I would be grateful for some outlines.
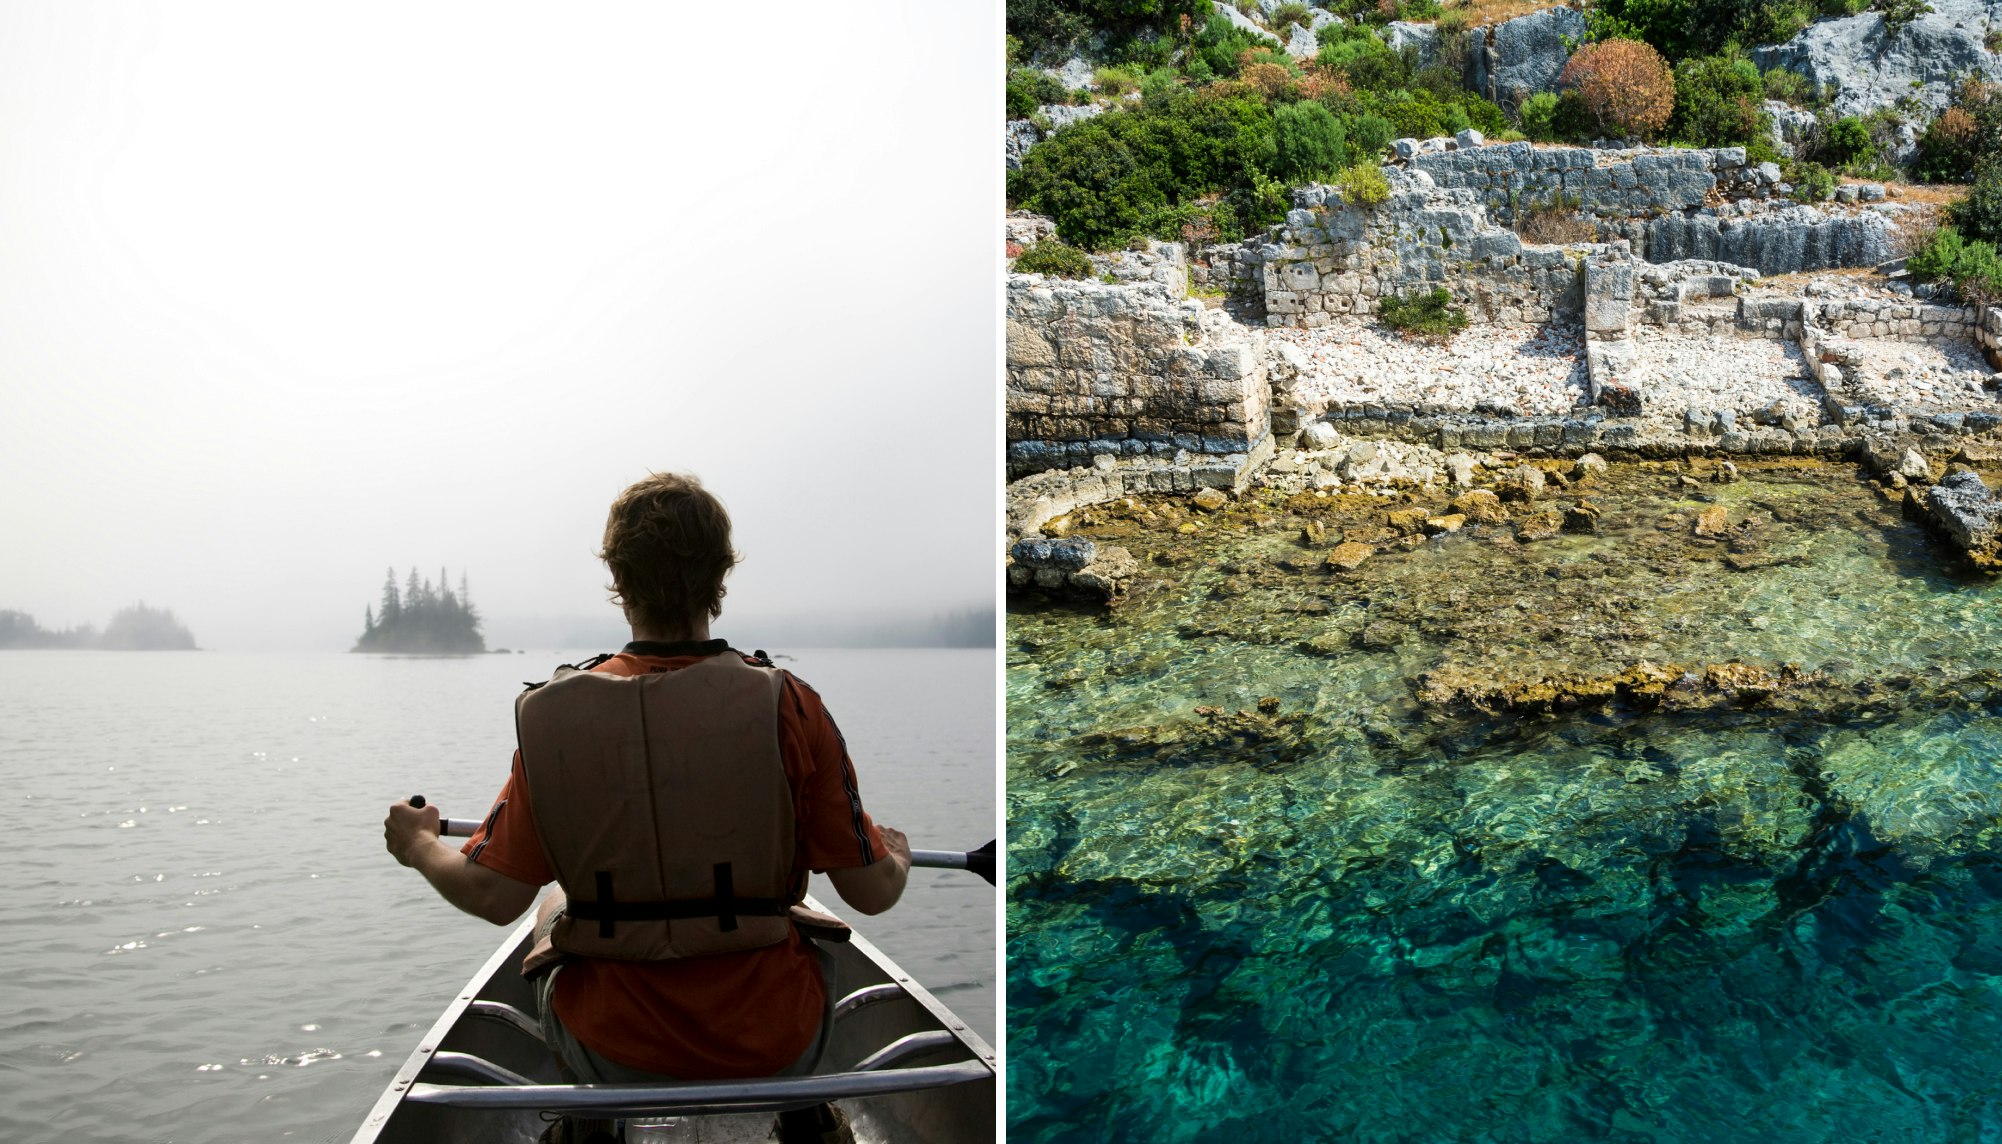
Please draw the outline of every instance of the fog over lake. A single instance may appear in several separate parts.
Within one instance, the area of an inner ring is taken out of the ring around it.
[[[335,650],[353,642],[389,568],[467,576],[491,646],[572,646],[622,636],[594,553],[610,498],[652,468],[696,472],[733,512],[741,554],[720,633],[779,643],[833,617],[872,626],[993,604],[996,523],[999,5],[909,2],[841,6],[486,5],[12,4],[0,14],[0,511],[0,608],[30,612],[45,629],[97,624],[135,600],[173,609],[205,648]]]

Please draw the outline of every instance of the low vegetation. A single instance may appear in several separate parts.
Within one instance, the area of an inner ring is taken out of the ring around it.
[[[1443,286],[1429,292],[1402,297],[1388,296],[1380,299],[1378,316],[1383,325],[1405,336],[1433,340],[1446,340],[1466,327],[1468,319],[1464,310],[1452,305],[1449,292]]]
[[[1276,34],[1248,30],[1199,0],[1009,0],[1009,115],[1032,118],[1039,107],[1095,100],[1105,113],[1057,131],[1031,149],[1008,181],[1009,203],[1052,217],[1064,242],[1085,250],[1113,249],[1140,235],[1192,242],[1231,241],[1261,232],[1282,220],[1292,187],[1313,182],[1343,183],[1382,163],[1392,139],[1447,137],[1471,126],[1493,141],[1588,143],[1599,138],[1635,138],[1659,144],[1745,148],[1750,163],[1776,163],[1789,192],[1801,201],[1826,201],[1843,178],[1974,184],[1953,221],[1969,241],[2002,241],[2002,160],[2002,97],[1995,86],[1970,78],[1937,116],[1912,99],[1860,115],[1834,116],[1829,106],[1833,93],[1790,71],[1757,68],[1749,48],[1788,38],[1817,18],[1863,13],[1873,0],[1597,0],[1586,9],[1587,37],[1563,70],[1559,91],[1531,94],[1508,112],[1464,87],[1467,53],[1482,26],[1548,6],[1531,0],[1331,0],[1313,58],[1291,58],[1278,38],[1316,18],[1296,1],[1265,12],[1254,2],[1242,9]],[[1389,47],[1385,25],[1392,20],[1436,21],[1436,49],[1429,61]],[[1582,233],[1574,212],[1531,210],[1517,227],[1538,242]],[[1071,92],[1039,69],[1081,52],[1095,63],[1095,92]],[[1874,0],[1892,33],[1930,10],[1924,0]],[[1783,149],[1767,106],[1773,101],[1816,114],[1794,120]],[[1922,133],[1908,170],[1893,164],[1913,128]]]
[[[1014,268],[1017,272],[1042,274],[1071,279],[1081,279],[1091,277],[1093,269],[1089,256],[1083,251],[1059,240],[1048,239],[1028,245],[1014,260]]]

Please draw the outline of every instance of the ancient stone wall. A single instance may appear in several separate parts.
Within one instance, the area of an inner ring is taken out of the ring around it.
[[[1050,279],[1037,275],[1011,275],[1007,288],[1006,411],[1010,478],[1047,469],[1089,465],[1096,456],[1173,458],[1178,454],[1237,456],[1240,462],[1269,435],[1269,389],[1257,333],[1183,295],[1174,285],[1146,279],[1132,285]]]
[[[1910,340],[1941,338],[1973,339],[1984,323],[1976,307],[1947,305],[1920,301],[1894,301],[1886,299],[1840,299],[1807,303],[1814,323],[1820,329],[1841,337]]]
[[[1715,195],[1755,195],[1762,183],[1756,168],[1748,168],[1743,147],[1694,150],[1641,148],[1616,150],[1579,147],[1538,147],[1525,142],[1445,149],[1441,149],[1419,153],[1409,159],[1409,168],[1427,173],[1440,188],[1470,190],[1498,222],[1512,223],[1518,212],[1540,206],[1572,205],[1603,218],[1645,217],[1700,208]]]
[[[1424,173],[1386,167],[1392,193],[1386,202],[1374,205],[1349,203],[1337,187],[1311,186],[1294,191],[1295,208],[1259,254],[1267,324],[1317,329],[1345,315],[1366,316],[1377,311],[1380,298],[1443,286],[1478,320],[1534,324],[1577,313],[1580,305],[1577,258],[1564,247],[1525,245],[1515,233],[1494,225],[1469,191],[1438,190]]]
[[[1405,143],[1409,168],[1427,173],[1441,188],[1470,190],[1497,221],[1512,226],[1524,212],[1544,208],[1575,210],[1599,222],[1601,239],[1626,239],[1645,261],[1660,263],[1697,259],[1727,262],[1771,275],[1817,269],[1874,265],[1892,257],[1892,234],[1897,205],[1855,207],[1884,197],[1881,185],[1843,185],[1843,202],[1823,207],[1789,203],[1782,195],[1777,166],[1747,164],[1744,148],[1685,149],[1545,147],[1522,143],[1465,147],[1442,139]]]

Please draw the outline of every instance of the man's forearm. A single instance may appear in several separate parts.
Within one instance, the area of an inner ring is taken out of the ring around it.
[[[412,847],[408,855],[409,862],[445,900],[463,911],[498,925],[503,925],[520,916],[533,901],[536,888],[515,881],[479,865],[442,840]]]
[[[868,915],[879,914],[889,909],[899,900],[907,882],[909,866],[909,857],[893,852],[864,867],[831,870],[828,875],[843,902]]]

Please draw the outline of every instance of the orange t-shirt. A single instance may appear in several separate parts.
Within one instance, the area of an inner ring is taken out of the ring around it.
[[[814,1040],[825,994],[810,943],[795,932],[785,943],[746,952],[656,962],[579,958],[567,963],[556,981],[554,1008],[566,1028],[592,1051],[628,1067],[694,1080],[771,1075],[793,1063]],[[813,689],[787,673],[780,703],[780,746],[792,793],[799,843],[798,866],[816,872],[869,865],[888,853],[862,803],[844,740]],[[539,844],[517,750],[509,776],[487,819],[461,850],[477,863],[523,883],[541,885],[555,880]],[[626,676],[676,670],[708,656],[730,652],[726,641],[662,643],[636,641],[592,669]]]

